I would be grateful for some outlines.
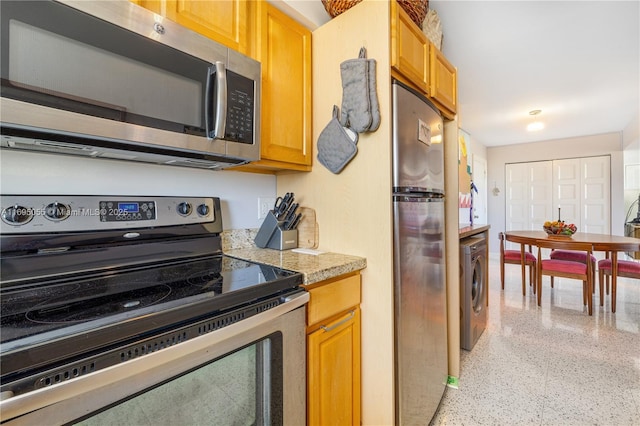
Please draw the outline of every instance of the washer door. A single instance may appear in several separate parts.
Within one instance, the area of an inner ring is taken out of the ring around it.
[[[472,259],[473,269],[473,273],[471,287],[471,298],[473,311],[478,315],[484,309],[485,291],[483,264],[482,256],[478,255]]]

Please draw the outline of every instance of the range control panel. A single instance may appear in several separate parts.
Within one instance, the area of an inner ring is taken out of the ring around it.
[[[1,218],[1,233],[8,234],[39,232],[66,232],[137,228],[138,227],[165,226],[213,222],[222,218],[216,218],[216,207],[220,200],[203,197],[150,197],[128,196],[43,196],[38,195],[18,196],[0,196]]]

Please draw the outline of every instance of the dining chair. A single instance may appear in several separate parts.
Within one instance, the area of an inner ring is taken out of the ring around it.
[[[502,232],[499,233],[500,245],[500,260],[501,286],[504,291],[504,278],[505,264],[514,264],[521,265],[522,289],[523,296],[526,295],[525,274],[525,267],[529,266],[529,281],[535,295],[536,289],[535,283],[536,271],[536,257],[532,252],[532,248],[530,244],[528,246],[528,251],[525,250],[525,243],[522,238],[514,236],[506,235]],[[519,250],[509,250],[505,249],[505,240],[514,243],[519,244]]]
[[[609,294],[609,277],[611,277],[611,312],[616,313],[616,301],[617,277],[622,277],[636,279],[640,279],[640,262],[629,260],[617,260],[617,251],[607,253],[607,258],[603,259],[598,262],[599,288],[600,306],[604,306],[604,288],[606,284],[606,293]],[[624,252],[631,252],[640,251],[640,244],[634,243],[626,245],[618,245],[617,250]],[[613,271],[614,261],[617,266],[616,271]],[[606,276],[606,282],[604,282]]]
[[[553,250],[550,255],[551,259],[572,261],[577,262],[586,263],[587,255],[583,252],[572,250]],[[592,274],[593,272],[592,282],[595,283],[596,271],[596,264],[597,260],[594,255],[589,255],[592,263]],[[551,277],[551,286],[553,289],[553,277]],[[595,291],[595,284],[592,290]]]
[[[588,306],[588,314],[592,316],[593,308],[593,266],[592,262],[578,262],[569,260],[553,259],[549,257],[548,259],[543,259],[542,254],[542,249],[561,250],[571,250],[585,253],[585,259],[592,255],[592,244],[587,242],[583,243],[579,242],[550,239],[540,239],[535,241],[538,248],[537,279],[537,297],[538,305],[541,306],[542,281],[542,277],[546,275],[552,277],[559,277],[580,280],[583,282],[583,303]]]

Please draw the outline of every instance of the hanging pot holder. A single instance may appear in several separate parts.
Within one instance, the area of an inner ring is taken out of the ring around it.
[[[342,125],[352,127],[357,133],[376,131],[380,123],[380,113],[376,90],[376,61],[372,59],[366,59],[366,49],[361,47],[358,58],[345,61],[340,64],[342,88],[343,88],[340,121]]]
[[[333,110],[333,117],[319,135],[317,146],[317,157],[318,161],[334,174],[338,174],[351,160],[355,156],[357,152],[358,133],[348,127],[341,125],[338,119],[338,107],[334,105]]]

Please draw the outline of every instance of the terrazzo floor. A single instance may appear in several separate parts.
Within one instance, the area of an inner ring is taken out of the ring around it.
[[[505,265],[505,291],[500,288],[499,258],[489,260],[490,289],[487,327],[471,351],[461,350],[459,389],[447,388],[438,411],[432,420],[431,425],[640,425],[640,281],[620,278],[618,282],[616,313],[611,313],[610,296],[605,296],[604,307],[600,307],[598,291],[594,297],[594,315],[589,317],[582,303],[582,284],[575,280],[556,278],[554,288],[550,288],[548,276],[543,278],[541,307],[537,306],[535,296],[528,287],[526,296],[522,297],[519,266]]]

